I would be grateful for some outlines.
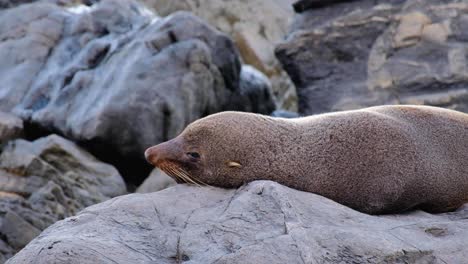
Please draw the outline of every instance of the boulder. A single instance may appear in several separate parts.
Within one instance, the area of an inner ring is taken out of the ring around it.
[[[8,142],[0,156],[0,264],[23,247],[43,230],[58,220],[74,215],[83,208],[126,193],[126,188],[122,178],[116,169],[112,166],[101,162],[68,140],[54,135],[31,142],[20,139]]]
[[[0,112],[0,146],[9,140],[18,138],[22,136],[23,134],[23,121],[19,118],[15,116],[8,113]]]
[[[40,135],[56,132],[80,143],[104,161],[115,164],[125,176],[131,177],[131,181],[139,182],[151,170],[142,157],[147,147],[174,137],[189,123],[203,116],[224,110],[249,110],[257,106],[250,105],[251,98],[243,96],[240,85],[241,65],[237,50],[228,36],[219,32],[195,16],[185,12],[176,13],[161,20],[136,2],[120,0],[104,0],[90,7],[83,5],[65,7],[40,2],[22,5],[0,13],[0,77],[2,84],[0,95],[0,110],[14,112],[28,123],[29,134]],[[268,107],[257,107],[270,113],[271,98],[264,101],[264,90],[254,89],[259,92],[257,103]],[[233,105],[234,99],[239,104]]]
[[[468,112],[468,72],[465,61],[466,37],[466,11],[468,4],[455,1],[409,0],[376,1],[362,0],[343,3],[308,9],[297,16],[287,40],[277,46],[276,54],[296,85],[299,99],[299,110],[301,114],[312,114],[332,111],[353,109],[382,104],[422,104],[439,106]],[[319,1],[300,1],[310,6]]]
[[[207,21],[209,24],[232,37],[242,56],[244,62],[251,65],[267,75],[270,79],[276,100],[279,107],[289,110],[297,111],[297,101],[295,88],[289,77],[284,71],[274,55],[274,46],[285,37],[289,26],[293,19],[294,13],[292,7],[293,0],[242,0],[238,1],[224,0],[140,0],[161,15],[166,16],[178,10],[185,10],[191,12]]]
[[[176,181],[159,169],[155,168],[151,173],[145,180],[137,189],[136,192],[139,193],[146,193],[155,192],[177,185]]]
[[[276,107],[270,81],[264,74],[255,68],[249,65],[243,65],[241,69],[240,76],[240,82],[239,87],[241,96],[237,98],[233,98],[231,102],[233,109],[237,105],[244,103],[246,106],[246,111],[250,112],[263,113],[267,113],[269,114],[275,111]]]
[[[466,12],[468,8],[468,2],[448,1],[442,3],[430,0],[420,1],[411,0],[406,3],[385,32],[375,41],[373,49],[369,55],[368,74],[368,90],[383,94],[384,102],[403,104],[421,104],[438,106],[468,112],[468,69],[466,57],[468,46],[468,42],[466,30],[468,30],[468,16]]]
[[[190,186],[182,184],[162,191],[148,194],[133,194],[119,197],[86,209],[77,215],[58,222],[46,230],[6,263],[12,264],[23,263],[178,263],[184,262],[197,263],[464,263],[468,257],[468,221],[468,207],[463,208],[456,212],[434,215],[419,211],[397,215],[371,216],[353,210],[320,196],[291,189],[270,181],[255,181],[236,190]]]
[[[271,115],[272,117],[289,118],[297,118],[301,116],[296,112],[281,110],[275,110]]]

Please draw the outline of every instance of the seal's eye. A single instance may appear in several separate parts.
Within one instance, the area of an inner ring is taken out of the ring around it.
[[[196,152],[188,152],[187,155],[192,158],[194,159],[198,159],[200,158],[200,154]]]

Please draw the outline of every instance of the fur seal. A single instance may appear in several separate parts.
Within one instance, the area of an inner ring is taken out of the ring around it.
[[[223,112],[200,119],[191,124],[176,138],[147,149],[145,155],[149,162],[166,172],[179,182],[235,188],[253,180],[271,180],[295,189],[315,193],[362,212],[370,214],[396,213],[418,208],[433,213],[453,211],[468,201],[468,114],[436,107],[422,106],[378,106],[358,110],[338,112],[293,119],[274,118],[257,114],[237,112]]]

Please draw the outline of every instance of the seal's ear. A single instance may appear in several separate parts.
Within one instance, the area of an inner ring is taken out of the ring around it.
[[[240,163],[232,161],[228,161],[227,164],[228,167],[233,168],[241,168],[242,166]]]

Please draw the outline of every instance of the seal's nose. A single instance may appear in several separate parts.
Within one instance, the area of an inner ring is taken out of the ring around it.
[[[147,149],[144,154],[145,156],[145,158],[150,164],[155,165],[156,165],[157,159],[157,154],[156,147],[158,146],[154,146]]]

